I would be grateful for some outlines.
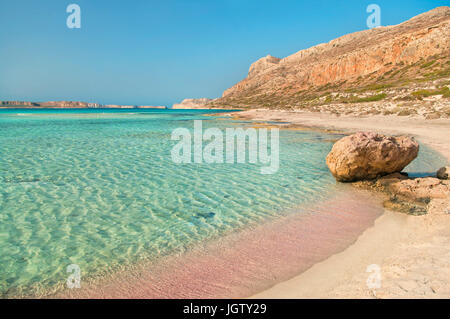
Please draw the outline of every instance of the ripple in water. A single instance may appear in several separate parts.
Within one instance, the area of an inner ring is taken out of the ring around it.
[[[171,161],[170,151],[175,142],[170,140],[171,131],[178,127],[192,128],[194,119],[205,119],[203,127],[226,127],[250,124],[204,116],[198,111],[133,110],[133,113],[98,110],[55,111],[1,110],[0,117],[0,296],[45,295],[63,288],[68,275],[66,269],[69,264],[80,265],[83,278],[93,278],[125,269],[144,261],[157,261],[194,250],[202,243],[214,241],[272,220],[292,215],[300,215],[305,212],[297,208],[327,200],[336,189],[335,181],[329,173],[324,159],[337,135],[305,131],[280,131],[280,169],[274,175],[261,175],[258,164],[176,164]],[[439,160],[434,152],[422,147],[423,156],[412,170],[417,173],[434,170]]]

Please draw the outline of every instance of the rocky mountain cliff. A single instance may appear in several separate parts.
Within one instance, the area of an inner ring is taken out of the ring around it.
[[[204,98],[200,98],[196,99],[190,98],[192,99],[185,99],[180,103],[176,103],[172,105],[173,110],[174,109],[198,109],[207,108],[208,102],[209,104],[212,100],[213,99]]]
[[[366,102],[384,99],[386,94],[378,92],[382,89],[409,86],[413,83],[431,84],[431,88],[436,88],[436,83],[430,83],[440,79],[447,79],[450,75],[450,7],[439,7],[398,25],[375,28],[346,35],[326,43],[317,45],[308,49],[300,51],[283,59],[276,58],[269,55],[260,59],[251,65],[247,77],[232,87],[224,91],[222,97],[213,101],[209,106],[224,107],[308,108],[315,105],[338,102],[357,102],[359,98]],[[443,89],[443,96],[448,90],[448,84],[444,81],[438,86],[447,85],[447,90]],[[347,95],[342,96],[335,92],[347,92]]]

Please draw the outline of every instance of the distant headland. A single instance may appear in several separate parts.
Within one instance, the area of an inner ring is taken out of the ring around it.
[[[166,109],[166,106],[146,106],[136,105],[115,105],[107,104],[109,105],[104,105],[97,103],[92,103],[76,101],[52,101],[42,102],[20,101],[0,101],[0,108],[55,108],[147,108]]]

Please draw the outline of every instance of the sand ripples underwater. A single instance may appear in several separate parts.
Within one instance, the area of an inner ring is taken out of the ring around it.
[[[326,200],[337,186],[326,168],[324,159],[336,136],[318,132],[300,131],[280,131],[280,170],[274,175],[260,175],[259,164],[176,164],[171,161],[170,152],[175,142],[170,140],[172,129],[179,127],[193,128],[193,119],[206,119],[203,126],[221,128],[247,124],[203,116],[198,112],[161,112],[105,113],[92,111],[88,113],[58,111],[38,112],[3,112],[0,116],[0,296],[43,296],[63,288],[68,274],[65,269],[71,264],[79,264],[84,278],[102,276],[146,260],[153,261],[189,251],[201,243],[214,240],[246,228],[293,213],[291,209]]]

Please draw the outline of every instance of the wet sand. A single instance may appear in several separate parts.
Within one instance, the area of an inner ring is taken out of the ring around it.
[[[134,268],[115,273],[93,282],[87,282],[82,278],[82,289],[68,289],[50,297],[63,298],[230,298],[247,297],[257,292],[268,288],[279,282],[289,279],[320,261],[343,250],[354,242],[364,230],[371,226],[376,218],[382,213],[381,200],[367,191],[353,189],[347,186],[338,187],[334,197],[325,203],[316,204],[300,211],[295,210],[284,216],[205,244],[183,254],[167,257],[155,264],[145,263]],[[361,202],[366,203],[362,208]]]
[[[84,283],[81,289],[66,290],[51,297],[76,298],[230,298],[251,296],[257,298],[376,298],[409,297],[450,298],[450,215],[446,213],[449,202],[436,203],[432,213],[424,216],[411,216],[382,210],[378,196],[364,191],[350,190],[346,188],[327,203],[311,208],[311,213],[293,215],[258,226],[205,245],[183,254],[169,257],[156,264],[143,264],[91,283]],[[414,135],[450,159],[450,120],[431,121],[382,117],[364,118],[338,117],[313,113],[288,112],[251,110],[230,115],[248,120],[288,122],[294,125],[346,132],[369,130],[388,133],[400,133]],[[373,264],[379,265],[381,272],[381,289],[368,289],[366,282],[370,274],[366,268]]]
[[[422,216],[411,216],[387,211],[375,221],[375,225],[364,232],[355,243],[342,252],[316,264],[306,271],[288,280],[252,296],[254,298],[450,298],[450,198],[443,200],[434,200],[429,214]],[[338,130],[349,133],[363,130],[394,134],[405,134],[412,135],[444,155],[449,162],[441,165],[450,164],[450,119],[428,120],[390,116],[355,117],[347,116],[336,116],[317,113],[252,110],[230,115],[245,119],[264,121],[284,121],[303,126]],[[381,284],[380,288],[368,288],[367,281],[371,273],[366,271],[371,264],[380,266]]]

